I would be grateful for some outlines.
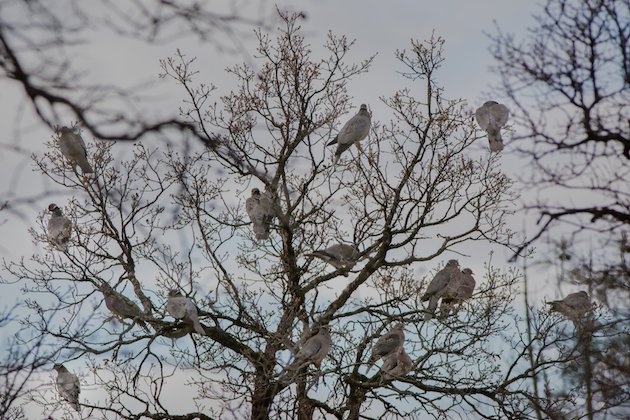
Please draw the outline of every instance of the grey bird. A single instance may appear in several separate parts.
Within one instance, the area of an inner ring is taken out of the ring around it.
[[[76,168],[77,164],[81,169],[83,174],[91,173],[94,171],[88,161],[87,154],[87,149],[84,141],[81,136],[69,128],[64,126],[60,129],[59,146],[62,153],[72,164]]]
[[[327,146],[337,144],[337,148],[335,152],[334,164],[335,166],[338,162],[342,153],[349,149],[355,143],[360,149],[359,142],[368,136],[371,124],[371,117],[366,104],[361,104],[360,109],[357,114],[347,121],[338,134]]]
[[[466,300],[471,298],[473,294],[476,282],[472,275],[474,274],[470,268],[464,268],[460,274],[450,281],[442,298],[440,305],[440,317],[442,318],[446,317],[455,306],[461,307],[462,303]]]
[[[559,312],[567,318],[575,322],[582,316],[587,313],[593,308],[588,293],[584,291],[580,291],[578,292],[567,295],[564,299],[555,301],[547,302],[551,307],[549,310]]]
[[[299,369],[312,363],[319,369],[322,361],[330,351],[332,344],[332,342],[328,325],[322,325],[317,334],[306,340],[300,349],[296,354],[293,361],[287,368],[288,372],[284,382],[287,383],[286,380],[291,381]]]
[[[130,319],[143,328],[147,333],[151,333],[146,324],[142,319],[145,315],[135,303],[125,296],[117,292],[107,283],[104,282],[99,285],[99,288],[103,294],[106,306],[119,320]]]
[[[453,259],[448,261],[445,267],[437,273],[428,286],[426,291],[421,298],[423,302],[428,300],[429,303],[424,316],[425,321],[430,320],[433,316],[437,307],[438,301],[446,291],[450,281],[460,275],[459,262]]]
[[[48,237],[51,243],[59,250],[63,252],[67,251],[71,235],[72,223],[68,218],[63,215],[62,211],[54,202],[48,205],[48,209],[52,214],[48,222],[47,231]]]
[[[382,376],[383,380],[388,380],[405,377],[413,368],[413,362],[409,355],[405,351],[403,346],[400,346],[396,351],[383,359],[383,363],[381,367]]]
[[[382,358],[384,358],[398,351],[403,345],[405,337],[402,323],[398,323],[390,330],[379,338],[372,349],[371,355],[368,362],[373,363]]]
[[[274,203],[268,192],[261,193],[258,188],[253,188],[251,191],[251,196],[245,201],[246,211],[253,225],[253,230],[257,240],[265,240],[269,238],[271,224],[275,216]]]
[[[60,396],[70,404],[75,411],[80,412],[79,396],[80,392],[80,382],[78,376],[70,372],[61,364],[56,364],[52,367],[57,373],[56,386]]]
[[[509,110],[505,105],[497,103],[498,102],[492,100],[486,102],[475,111],[475,116],[480,128],[487,132],[490,149],[493,152],[498,152],[503,150],[503,143],[500,129],[506,125],[509,117]]]
[[[166,309],[167,312],[176,319],[183,320],[192,323],[196,332],[202,335],[205,335],[205,331],[199,320],[197,308],[194,302],[190,298],[183,296],[181,292],[175,289],[169,291],[167,300]]]
[[[338,243],[322,250],[317,250],[311,253],[304,254],[306,256],[310,256],[318,258],[330,264],[337,269],[345,268],[343,269],[350,270],[355,265],[359,257],[359,252],[356,246],[347,244]]]

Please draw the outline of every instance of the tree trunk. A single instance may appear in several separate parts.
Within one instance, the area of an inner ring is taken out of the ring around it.
[[[251,420],[268,420],[270,417],[270,408],[277,391],[277,385],[271,383],[268,379],[262,372],[258,372],[254,381],[254,391],[252,397],[252,405]]]

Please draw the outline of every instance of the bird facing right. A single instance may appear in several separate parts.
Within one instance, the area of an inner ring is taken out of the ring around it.
[[[361,104],[360,109],[357,114],[347,121],[338,134],[327,146],[338,144],[335,153],[333,165],[337,165],[342,153],[349,149],[355,142],[359,148],[359,142],[368,136],[371,125],[371,117],[366,104]]]

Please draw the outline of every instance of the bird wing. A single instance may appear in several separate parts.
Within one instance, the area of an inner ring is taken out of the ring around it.
[[[451,273],[449,267],[445,267],[436,274],[433,279],[428,286],[426,291],[422,297],[422,301],[426,301],[430,299],[434,295],[443,292],[449,283],[451,279]]]
[[[505,105],[496,103],[490,106],[488,110],[491,117],[496,127],[500,128],[506,125],[508,121],[509,117],[509,110]]]
[[[475,117],[480,128],[484,130],[487,130],[490,120],[489,122],[490,117],[489,112],[486,106],[484,105],[480,107],[475,111]]]
[[[347,121],[337,136],[338,150],[344,145],[345,147],[344,151],[351,146],[354,142],[359,141],[365,138],[369,132],[370,122],[369,117],[357,114]]]

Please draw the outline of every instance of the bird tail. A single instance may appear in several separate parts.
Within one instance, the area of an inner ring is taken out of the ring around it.
[[[326,144],[326,146],[330,146],[336,144],[337,144],[338,138],[338,136],[336,136],[333,140]]]
[[[83,174],[93,173],[94,172],[91,166],[87,160],[86,161],[80,162],[78,162]]]
[[[428,307],[425,311],[424,320],[428,321],[432,319],[434,314],[437,307],[438,299],[439,298],[435,296],[431,296]]]
[[[488,138],[490,150],[493,152],[497,152],[502,151],[504,147],[502,137],[500,131],[501,130],[488,130]]]
[[[135,323],[145,330],[147,333],[151,334],[151,332],[148,327],[146,323],[142,320],[138,318],[135,318]]]
[[[333,165],[336,166],[338,164],[341,154],[335,154],[334,160],[333,161]]]
[[[203,327],[200,323],[198,319],[193,319],[193,326],[196,332],[201,335],[206,335]]]
[[[71,401],[73,402],[69,402],[69,403],[73,409],[79,413],[81,413],[81,408],[79,403],[78,402]]]

